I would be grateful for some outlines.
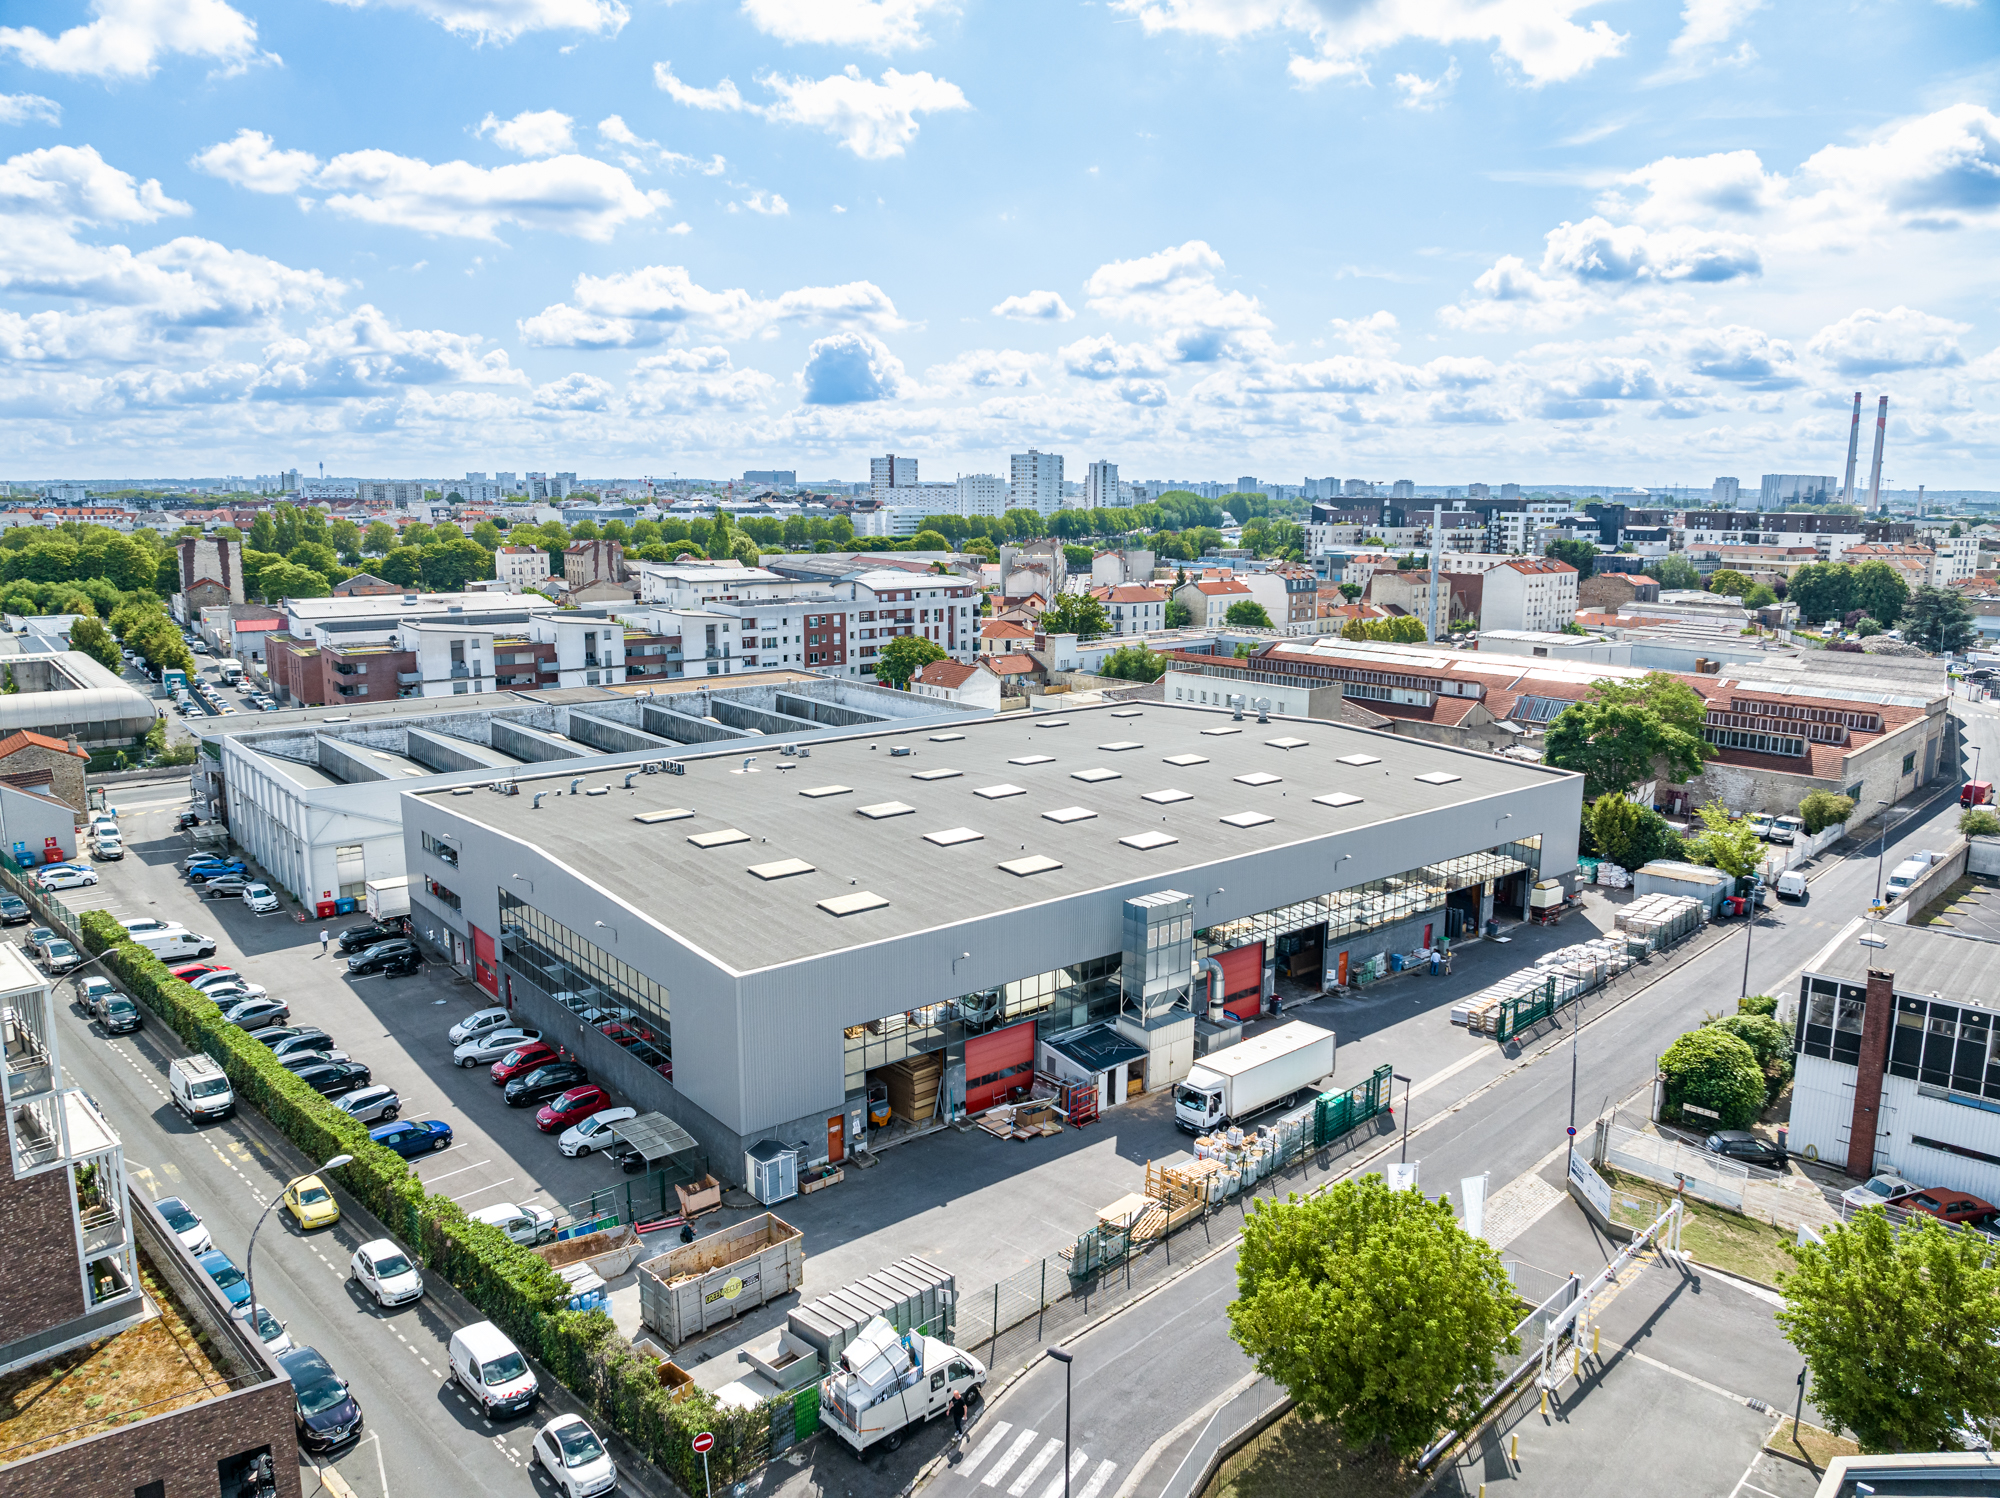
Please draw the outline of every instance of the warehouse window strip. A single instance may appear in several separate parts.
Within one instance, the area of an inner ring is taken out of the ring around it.
[[[499,892],[503,959],[507,967],[641,1060],[666,1074],[671,1064],[670,1000],[667,988],[502,888]]]

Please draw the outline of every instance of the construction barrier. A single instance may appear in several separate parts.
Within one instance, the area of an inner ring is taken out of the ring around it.
[[[1313,1117],[1313,1148],[1321,1148],[1389,1108],[1393,1068],[1385,1064],[1375,1070],[1368,1081],[1344,1092],[1323,1094],[1315,1102]]]

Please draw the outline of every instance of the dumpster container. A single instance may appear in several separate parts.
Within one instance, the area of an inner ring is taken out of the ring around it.
[[[803,1234],[767,1212],[640,1264],[638,1268],[642,1322],[672,1347],[797,1288],[803,1280]]]

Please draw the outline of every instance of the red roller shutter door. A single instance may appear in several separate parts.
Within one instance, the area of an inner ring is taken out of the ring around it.
[[[1031,1082],[1035,1047],[1035,1023],[1029,1020],[1002,1030],[971,1038],[966,1041],[966,1111],[979,1112],[992,1105],[1013,1088]]]
[[[1261,1013],[1261,991],[1265,948],[1262,941],[1221,953],[1218,959],[1224,975],[1225,1011],[1243,1022],[1253,1020]]]
[[[490,994],[497,997],[499,991],[496,964],[495,944],[492,937],[475,926],[472,930],[474,939],[475,981]]]

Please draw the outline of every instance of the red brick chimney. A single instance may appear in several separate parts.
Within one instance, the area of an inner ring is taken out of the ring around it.
[[[1846,1170],[1851,1175],[1864,1178],[1873,1174],[1879,1132],[1882,1084],[1894,1015],[1893,974],[1869,969]]]

